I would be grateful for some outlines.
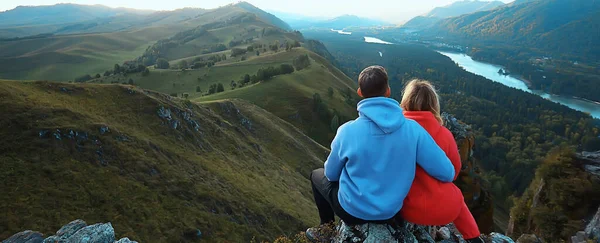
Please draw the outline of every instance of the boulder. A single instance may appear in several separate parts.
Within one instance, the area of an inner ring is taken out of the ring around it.
[[[586,227],[584,231],[588,238],[592,239],[596,239],[598,243],[600,243],[600,208],[599,206],[598,210]]]
[[[44,241],[44,243],[48,243],[63,242],[65,241],[79,230],[87,226],[86,222],[80,219],[77,219],[65,225],[58,230],[54,236],[47,237]]]
[[[111,223],[100,223],[88,226],[85,221],[79,219],[71,222],[65,225],[58,230],[55,235],[48,237],[45,240],[41,233],[29,230],[18,233],[1,242],[4,243],[138,243],[127,238],[123,238],[118,241],[115,241],[115,233]]]
[[[336,226],[331,243],[361,242],[368,243],[382,242],[389,243],[423,243],[427,242],[434,243],[436,242],[429,232],[427,227],[404,222],[396,222],[388,224],[382,224],[370,223],[353,226],[347,225],[342,221]],[[460,234],[456,233],[452,224],[441,228],[433,232],[436,234],[443,234],[443,236],[438,238],[437,242],[450,243],[461,243],[465,242]],[[496,233],[492,233],[489,235],[481,235],[485,242],[492,243],[515,243],[512,239],[502,234]]]
[[[438,229],[436,233],[436,238],[439,240],[449,240],[451,238],[451,234],[450,230],[446,227],[442,227]]]
[[[42,234],[38,232],[36,232],[29,230],[25,230],[27,231],[20,232],[1,242],[4,243],[42,243],[44,239]]]
[[[115,233],[111,223],[101,223],[87,226],[79,230],[70,237],[64,242],[68,243],[113,243],[115,240]]]

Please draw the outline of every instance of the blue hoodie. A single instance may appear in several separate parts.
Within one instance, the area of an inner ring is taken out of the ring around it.
[[[390,98],[377,97],[362,100],[358,105],[359,117],[355,120],[348,122],[340,127],[331,145],[331,152],[325,164],[325,174],[329,181],[339,181],[338,201],[347,212],[355,217],[365,220],[386,220],[395,216],[400,210],[414,179],[417,163],[429,174],[442,182],[450,182],[454,179],[455,171],[451,162],[429,134],[417,122],[405,118],[398,102]]]

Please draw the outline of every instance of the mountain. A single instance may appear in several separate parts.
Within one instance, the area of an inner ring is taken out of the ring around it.
[[[458,1],[446,6],[441,7],[437,7],[432,10],[423,16],[425,17],[434,18],[438,18],[443,19],[481,11],[486,11],[491,10],[504,5],[504,3],[500,1],[479,1],[477,0],[473,1],[467,0],[462,1]]]
[[[0,114],[5,114],[0,117],[0,157],[2,188],[0,203],[4,209],[0,221],[0,240],[24,229],[36,229],[49,236],[63,224],[77,217],[90,222],[111,221],[118,235],[124,235],[141,242],[185,242],[187,234],[201,230],[203,240],[211,242],[249,242],[254,236],[257,241],[270,240],[290,232],[297,232],[317,223],[317,213],[312,197],[308,176],[312,169],[321,166],[328,151],[290,124],[258,107],[241,100],[224,100],[200,104],[131,86],[40,82],[0,81]]]
[[[599,53],[600,49],[586,42],[599,37],[600,33],[591,30],[589,24],[595,20],[600,13],[600,2],[580,0],[569,1],[563,0],[546,0],[544,1],[533,1],[520,4],[516,4],[490,11],[481,12],[443,20],[436,24],[430,31],[437,35],[446,35],[480,41],[490,40],[523,45],[535,45],[537,48],[577,54],[584,54],[591,51],[590,55]],[[583,39],[586,49],[573,45],[570,40],[578,40]],[[569,27],[572,31],[567,33],[576,35],[568,35],[557,36],[561,30],[565,30]],[[557,38],[551,43],[545,43],[546,38]]]
[[[291,27],[285,22],[278,18],[274,15],[264,11],[258,8],[247,2],[241,2],[235,5],[251,13],[255,14],[260,18],[273,25],[284,30],[291,30]]]
[[[440,21],[430,28],[419,33],[420,38],[437,41],[443,38],[446,43],[470,47],[470,55],[479,60],[501,65],[527,78],[532,88],[555,94],[580,97],[591,100],[598,101],[600,74],[596,68],[600,54],[600,48],[597,44],[600,39],[600,32],[596,31],[600,17],[600,2],[596,1],[575,0],[571,1],[561,0],[547,0],[543,1],[532,1],[509,5],[490,11],[479,12],[454,18],[450,18]]]
[[[11,79],[40,80],[51,80],[60,81],[71,80],[86,73],[101,73],[115,64],[134,59],[142,54],[147,48],[158,40],[170,38],[181,32],[210,24],[232,25],[229,30],[223,29],[218,33],[219,39],[210,39],[210,44],[220,43],[226,45],[232,40],[236,28],[242,25],[270,28],[286,27],[282,21],[253,7],[246,3],[240,3],[211,10],[187,9],[154,13],[143,17],[140,21],[137,17],[131,20],[124,19],[126,16],[118,17],[118,21],[109,21],[101,24],[93,23],[91,27],[80,34],[42,36],[14,39],[0,40],[0,78]],[[62,28],[63,33],[75,33],[77,28],[84,29],[88,22],[81,22],[78,26],[72,25],[68,28]],[[236,17],[239,22],[244,14],[247,18],[248,23],[227,23],[229,19]],[[107,30],[100,33],[84,33],[93,30]]]
[[[389,24],[383,21],[366,18],[361,17],[353,15],[342,15],[329,20],[319,21],[308,21],[305,23],[297,23],[295,28],[302,29],[318,28],[331,29],[339,29],[365,27],[374,27],[381,26]]]
[[[418,16],[410,20],[401,27],[412,29],[416,29],[419,30],[428,28],[433,26],[434,24],[443,19],[482,11],[486,11],[494,9],[504,5],[504,3],[500,1],[479,1],[477,0],[473,1],[467,0],[462,1],[458,1],[446,6],[434,8],[434,9],[422,16]]]
[[[0,12],[0,27],[13,26],[49,25],[62,24],[66,24],[86,21],[101,18],[106,18],[126,14],[133,14],[146,15],[151,13],[154,11],[144,10],[140,10],[121,8],[112,8],[101,5],[88,5],[66,4],[55,4],[57,5],[45,6],[19,6],[14,9]]]
[[[289,13],[280,11],[273,10],[269,10],[269,12],[273,14],[290,25],[293,29],[297,29],[298,30],[316,23],[319,22],[327,20],[327,18],[323,17],[315,17],[307,16],[300,14]]]
[[[355,93],[356,84],[331,64],[328,60],[335,62],[324,47],[306,41],[301,33],[282,29],[287,27],[283,21],[247,3],[242,2],[211,10],[204,10],[198,15],[186,18],[187,12],[183,10],[154,13],[148,16],[155,21],[145,26],[117,32],[90,34],[58,35],[54,36],[18,39],[0,42],[0,77],[11,79],[67,81],[105,83],[127,83],[172,95],[205,101],[227,98],[245,98],[298,127],[316,141],[327,146],[335,134],[338,125],[356,116],[355,105],[358,97]],[[250,94],[257,93],[271,94],[269,99]],[[303,44],[326,57],[301,47]],[[214,94],[219,85],[224,93]],[[285,87],[287,93],[278,92]],[[165,66],[156,65],[160,60]],[[313,108],[306,103],[315,103]],[[266,70],[270,76],[264,76]]]

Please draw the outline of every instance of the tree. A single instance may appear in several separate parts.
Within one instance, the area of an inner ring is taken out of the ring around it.
[[[233,48],[231,51],[231,56],[234,57],[245,54],[248,51],[245,49],[237,48]]]
[[[88,74],[81,76],[75,79],[75,82],[82,83],[80,82],[85,82],[90,80],[93,79],[89,74]]]
[[[230,82],[230,86],[232,90],[236,88],[237,87],[237,83],[233,80]]]
[[[221,59],[223,61],[227,60],[227,58],[225,54],[222,54]]]
[[[133,85],[134,83],[133,79],[130,78],[128,81],[129,86],[130,85]]]
[[[150,73],[149,69],[146,67],[142,72],[142,76],[148,76]]]
[[[170,66],[168,61],[167,60],[163,58],[159,58],[158,60],[157,58],[156,64],[156,68],[161,69],[169,69]]]
[[[340,121],[338,115],[334,115],[334,116],[331,121],[330,126],[332,132],[338,131],[336,130],[338,129],[340,125]]]
[[[201,86],[197,86],[196,89],[197,94],[198,93],[202,92],[201,88],[199,87]]]
[[[120,66],[117,64],[114,65],[113,73],[116,74],[121,73],[121,71],[122,71]]]
[[[296,69],[297,70],[299,71],[309,66],[310,66],[310,60],[307,54],[305,54],[297,57],[293,60],[293,64]]]
[[[294,67],[292,65],[288,64],[281,64],[279,68],[279,74],[289,74],[294,72]]]
[[[97,79],[101,77],[101,75],[100,74],[96,74],[95,77]]]
[[[260,54],[259,50],[256,50],[256,56],[259,56]]]
[[[300,47],[301,47],[301,46],[300,42],[296,40],[296,42],[295,40],[291,46],[291,48]]]
[[[183,98],[188,99],[189,97],[189,93],[183,93]]]
[[[251,45],[247,47],[247,51],[249,52],[253,52],[254,50],[253,45],[252,47]]]
[[[216,92],[219,93],[224,91],[224,87],[220,82],[217,86]]]
[[[188,62],[185,60],[181,60],[178,64],[178,65],[180,69],[184,69],[188,68]]]
[[[251,81],[250,75],[249,74],[245,74],[242,79],[244,84],[245,84]]]
[[[107,77],[111,75],[112,73],[109,71],[105,71],[103,75],[105,77]]]
[[[217,85],[215,84],[211,84],[209,87],[208,93],[209,95],[212,94],[216,93],[217,89]]]
[[[328,95],[330,98],[333,97],[334,93],[334,91],[332,87],[329,87],[328,90]]]

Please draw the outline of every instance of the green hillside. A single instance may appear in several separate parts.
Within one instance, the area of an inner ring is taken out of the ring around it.
[[[66,35],[56,35],[0,40],[0,78],[20,80],[43,80],[64,81],[73,80],[77,77],[86,74],[102,73],[116,64],[120,64],[126,61],[133,60],[143,54],[148,47],[153,45],[158,41],[176,37],[176,34],[206,26],[212,26],[208,29],[218,39],[208,39],[211,44],[221,43],[226,44],[233,40],[238,31],[247,28],[261,28],[282,26],[281,21],[246,3],[240,3],[206,11],[197,10],[178,10],[170,12],[160,12],[148,15],[141,20],[137,18],[129,19],[122,17],[112,22],[102,23],[94,28],[109,32]],[[111,32],[115,30],[115,25],[123,28],[116,32]],[[238,23],[230,23],[232,19],[237,19]],[[218,30],[229,26],[229,30]],[[84,27],[89,22],[81,22]],[[65,34],[70,32],[64,29]],[[232,28],[233,24],[239,25]],[[202,38],[196,41],[204,41]]]
[[[557,0],[539,0],[521,4],[515,4],[485,12],[479,12],[454,18],[445,19],[429,30],[432,34],[469,39],[473,42],[492,41],[515,44],[525,46],[534,46],[535,48],[551,52],[593,57],[598,56],[600,49],[587,43],[592,38],[598,38],[599,32],[590,30],[589,25],[573,24],[578,21],[593,21],[593,16],[600,15],[600,3],[596,1],[576,0],[571,1]],[[584,46],[575,45],[571,40],[586,42]],[[568,27],[571,31],[559,31]],[[553,35],[553,38],[547,38],[546,35]],[[555,36],[560,34],[560,38]]]
[[[130,86],[87,84],[76,85],[46,82],[26,82],[0,81],[0,114],[13,114],[0,117],[0,155],[2,190],[0,200],[3,210],[0,220],[0,238],[5,238],[23,229],[38,229],[47,234],[75,218],[81,218],[89,222],[112,222],[119,236],[124,235],[141,242],[180,242],[192,239],[197,229],[201,230],[203,241],[247,242],[255,236],[257,240],[273,239],[279,235],[298,231],[316,223],[317,218],[307,177],[311,170],[321,165],[327,151],[290,124],[253,105],[240,100],[226,100],[202,104],[198,104]]]
[[[335,130],[331,124],[336,112],[339,121],[337,125],[356,116],[355,105],[358,98],[355,94],[356,84],[322,57],[303,48],[294,48],[288,51],[260,51],[260,55],[250,54],[244,56],[245,60],[240,57],[231,57],[229,51],[208,54],[172,61],[172,66],[177,66],[179,62],[186,60],[189,64],[193,63],[193,59],[225,54],[228,59],[216,63],[214,66],[182,70],[178,69],[150,69],[147,75],[140,73],[125,75],[114,75],[91,80],[95,83],[127,83],[131,80],[133,84],[140,87],[203,102],[208,101],[236,98],[247,100],[265,109],[299,128],[316,141],[327,146],[335,134]],[[278,75],[268,80],[259,80],[242,85],[241,81],[245,75],[253,76],[257,74],[258,70],[287,64],[291,65],[297,57],[309,55],[310,66],[289,74]],[[314,94],[319,94],[326,110],[319,112],[315,107]],[[221,84],[224,88],[224,92],[209,94],[210,86]],[[332,96],[328,95],[331,88]],[[231,86],[233,81],[235,87]]]

